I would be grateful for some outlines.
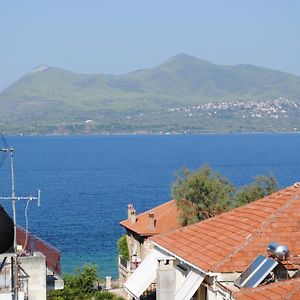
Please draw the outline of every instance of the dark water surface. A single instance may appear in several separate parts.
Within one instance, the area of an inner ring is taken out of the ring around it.
[[[55,246],[61,250],[63,271],[68,273],[85,262],[97,263],[101,276],[111,275],[117,277],[116,242],[123,231],[118,222],[126,218],[127,210],[127,203],[132,202],[139,213],[170,199],[170,189],[176,171],[185,166],[194,170],[207,163],[237,185],[249,184],[256,175],[273,173],[278,179],[280,186],[286,186],[300,180],[300,135],[294,134],[229,134],[223,135],[158,136],[95,136],[47,137],[7,137],[8,144],[15,148],[16,193],[20,196],[34,194],[37,188],[42,189],[42,198],[41,207],[37,208],[35,203],[31,204],[29,210],[29,230]],[[7,159],[0,169],[0,195],[9,194],[9,179],[7,174],[9,162]],[[24,226],[24,203],[18,203],[18,223]],[[5,203],[6,208],[11,205]]]

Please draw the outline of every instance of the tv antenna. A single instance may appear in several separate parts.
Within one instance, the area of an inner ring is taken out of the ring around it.
[[[0,200],[11,200],[12,204],[13,217],[14,229],[13,252],[13,256],[11,260],[12,276],[12,290],[11,288],[12,296],[12,300],[18,300],[18,265],[17,246],[16,231],[17,233],[16,210],[16,202],[20,200],[24,200],[29,201],[37,200],[38,206],[40,206],[40,190],[38,190],[37,196],[17,197],[15,191],[15,187],[14,164],[14,150],[12,147],[8,147],[5,138],[1,133],[1,138],[5,146],[4,148],[0,148],[0,152],[8,154],[10,158],[11,180],[11,196],[1,197],[0,196]],[[0,161],[0,168],[3,163],[6,157],[5,155]]]

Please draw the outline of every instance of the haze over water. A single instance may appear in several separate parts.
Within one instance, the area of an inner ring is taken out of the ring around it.
[[[117,276],[116,241],[123,231],[118,223],[127,217],[127,203],[133,203],[139,213],[170,199],[171,184],[175,179],[174,173],[184,166],[196,170],[205,163],[221,173],[238,186],[250,183],[256,175],[271,173],[277,177],[280,186],[284,187],[300,180],[299,172],[300,168],[300,134],[251,134],[247,135],[235,134],[217,135],[141,136],[126,136],[8,137],[7,141],[15,150],[16,193],[20,196],[35,194],[38,187],[42,190],[41,208],[32,202],[29,209],[29,230],[58,248],[62,253],[62,264],[64,273],[71,271],[87,262],[97,263],[101,276]],[[0,192],[2,196],[9,193],[10,179],[8,172],[9,163],[7,159],[0,170]],[[17,205],[18,213],[18,224],[24,225],[24,202]],[[3,203],[10,213],[10,202]]]

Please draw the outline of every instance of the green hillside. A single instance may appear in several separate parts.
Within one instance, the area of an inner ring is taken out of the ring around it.
[[[300,97],[300,77],[277,71],[249,65],[224,66],[218,65],[183,54],[178,54],[158,66],[149,69],[141,70],[118,76],[101,74],[90,75],[84,74],[78,74],[62,69],[41,65],[18,80],[0,93],[1,116],[0,127],[9,132],[42,133],[74,133],[81,132],[80,128],[89,128],[90,132],[111,133],[128,130],[128,132],[139,130],[139,125],[130,123],[131,118],[130,114],[156,114],[155,121],[159,129],[160,120],[156,116],[166,119],[165,112],[170,108],[178,106],[189,106],[198,105],[210,102],[214,103],[236,101],[263,101],[275,99],[280,97],[297,101]],[[146,127],[154,125],[148,125],[144,128],[141,123],[140,130],[148,132]],[[86,124],[86,120],[92,120],[93,124]],[[171,127],[177,128],[179,124],[175,123]],[[151,120],[144,122],[151,124]]]

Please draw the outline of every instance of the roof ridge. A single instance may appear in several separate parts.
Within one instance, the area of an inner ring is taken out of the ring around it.
[[[167,216],[167,213],[173,208],[170,206],[164,211],[165,212],[161,214],[157,220],[158,220],[162,219],[166,214]],[[176,207],[176,203],[174,203],[175,205]],[[173,201],[172,199],[171,201]]]
[[[233,208],[225,211],[203,220],[198,221],[198,222],[186,225],[176,229],[177,230],[183,230],[190,227],[200,224],[213,222],[214,220],[224,218],[224,216],[230,215],[234,212],[237,211],[241,211],[246,208],[250,207],[267,199],[273,197],[274,197],[275,193],[277,198],[277,196],[282,196],[283,190],[285,194],[286,193],[290,192],[290,189],[296,187],[294,186],[290,186],[284,189],[280,190],[279,190],[267,196],[262,197],[264,198],[257,199],[251,202],[238,207]],[[171,200],[171,201],[175,200],[176,201],[175,199]]]
[[[176,229],[176,230],[181,231],[179,230],[184,230],[187,228],[206,223],[210,223],[213,222],[218,219],[221,219],[227,216],[227,215],[231,215],[233,212],[238,211],[243,213],[243,210],[252,206],[253,206],[258,203],[262,202],[262,200],[265,200],[272,197],[276,194],[276,198],[278,196],[282,196],[283,191],[289,192],[292,187],[294,186],[290,186],[286,188],[275,192],[267,196],[262,197],[264,198],[257,199],[251,202],[235,208],[227,210],[223,212],[203,220],[198,221],[198,222],[186,225]]]
[[[171,202],[175,200],[173,199],[171,200],[170,200],[159,205],[155,207],[141,213],[136,216],[138,217],[145,214],[153,212],[155,212],[155,210],[163,206],[166,206]],[[168,207],[168,208],[164,213],[163,215],[162,213],[162,216],[166,214],[166,212],[168,212],[171,208],[172,207]]]
[[[215,265],[214,264],[214,268],[219,268],[225,263],[228,261],[246,246],[258,235],[276,218],[279,213],[290,205],[295,199],[300,197],[298,193],[291,198],[283,205],[279,207],[263,222],[261,224],[254,232],[249,234],[243,242],[232,250],[231,253],[222,260]],[[264,197],[260,200],[265,199]]]
[[[146,214],[156,210],[157,209],[165,205],[166,205],[175,200],[176,199],[172,199],[168,201],[160,204],[159,205],[149,209],[143,212],[137,214],[137,218],[143,215],[147,215]],[[119,222],[121,225],[122,223],[127,221],[128,219],[128,218],[126,219]]]

